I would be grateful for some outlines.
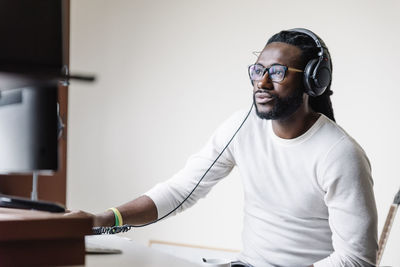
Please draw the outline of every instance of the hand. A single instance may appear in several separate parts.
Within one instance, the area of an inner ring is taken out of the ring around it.
[[[114,216],[112,212],[113,211],[107,211],[103,213],[97,215],[87,212],[80,210],[75,210],[69,211],[71,210],[66,210],[66,212],[63,216],[81,216],[90,217],[93,219],[93,223],[95,227],[98,226],[113,226],[114,222]]]

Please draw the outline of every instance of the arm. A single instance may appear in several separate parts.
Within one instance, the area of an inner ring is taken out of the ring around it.
[[[245,113],[239,111],[217,129],[204,148],[198,153],[189,158],[184,168],[167,181],[154,187],[143,196],[120,206],[116,207],[120,212],[123,218],[124,224],[144,224],[155,220],[161,217],[179,205],[189,194],[206,171],[224,148],[240,124],[244,117]],[[218,181],[229,174],[234,165],[232,150],[233,143],[231,144],[207,174],[191,196],[174,214],[183,210],[191,206],[199,199],[205,196]],[[109,210],[95,216],[95,226],[109,226],[114,225],[114,217],[113,212]]]
[[[143,195],[131,201],[116,207],[121,214],[124,224],[129,224],[138,225],[148,223],[154,221],[172,210],[180,204],[189,194],[208,167],[212,163],[213,159],[207,157],[204,153],[210,153],[208,144],[201,152],[191,157],[183,170],[182,170],[169,180],[163,183],[157,185]],[[174,214],[183,210],[191,206],[195,203],[202,197],[204,197],[219,180],[227,175],[232,169],[233,165],[225,165],[217,162],[191,196]],[[94,216],[94,226],[113,226],[115,222],[114,214],[111,210],[107,210]]]
[[[135,225],[144,224],[153,221],[157,219],[157,209],[155,204],[152,199],[147,196],[141,196],[136,199],[116,207],[120,212],[122,216],[124,224],[131,224]],[[113,212],[110,209],[104,212],[94,216],[94,226],[112,226],[115,224],[115,220]]]
[[[219,127],[209,140],[205,147],[196,154],[189,158],[184,168],[167,181],[157,185],[144,194],[153,200],[157,208],[158,218],[165,216],[183,202],[183,204],[171,214],[174,215],[192,206],[201,198],[205,197],[216,183],[229,174],[235,165],[234,154],[235,141],[240,137],[236,136],[232,143],[228,147],[227,145],[245,117],[246,113],[242,111],[236,113]],[[196,188],[197,184],[204,175],[204,177]],[[196,187],[192,195],[189,193]],[[226,146],[226,150],[220,155]],[[218,157],[218,160],[214,163]]]
[[[181,203],[189,194],[201,177],[221,151],[219,146],[215,147],[216,138],[214,135],[208,144],[197,154],[191,157],[184,168],[169,180],[154,187],[144,195],[137,198],[131,201],[116,207],[121,214],[124,224],[129,224],[138,225],[152,222],[171,211]],[[225,154],[213,167],[199,186],[191,196],[174,214],[191,206],[200,198],[205,196],[218,181],[229,173],[234,165],[228,161]],[[103,212],[95,215],[82,211],[75,211],[71,213],[84,213],[94,218],[94,226],[115,226],[115,220],[114,213],[109,209]],[[231,152],[225,151],[227,154]]]
[[[319,182],[322,189],[325,192],[324,199],[329,211],[329,223],[332,233],[332,240],[334,251],[330,256],[321,260],[314,264],[315,267],[323,267],[344,266],[355,267],[374,266],[376,258],[377,247],[377,213],[373,190],[373,184],[371,173],[370,164],[363,150],[352,140],[346,137],[340,140],[328,153],[319,171]]]

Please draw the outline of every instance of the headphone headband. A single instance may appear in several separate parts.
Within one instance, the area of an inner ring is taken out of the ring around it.
[[[290,31],[303,33],[311,37],[315,42],[319,48],[323,48],[327,49],[326,45],[325,44],[321,38],[317,35],[311,31],[307,29],[303,28],[294,28],[294,29],[287,30]]]

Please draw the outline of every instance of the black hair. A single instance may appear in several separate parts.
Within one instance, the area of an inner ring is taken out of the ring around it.
[[[315,41],[311,37],[306,34],[300,32],[290,31],[282,31],[272,36],[268,41],[267,45],[273,42],[281,42],[293,45],[301,49],[302,53],[302,57],[301,59],[304,69],[308,61],[314,58],[318,58],[318,53],[320,50],[316,45]],[[332,84],[329,84],[327,88],[322,95],[315,97],[309,97],[309,104],[314,111],[324,114],[326,116],[331,120],[335,121],[334,114],[330,97],[333,93],[330,88]]]

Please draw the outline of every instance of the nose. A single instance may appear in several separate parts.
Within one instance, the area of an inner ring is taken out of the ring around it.
[[[263,76],[261,80],[256,81],[256,89],[261,89],[272,90],[273,88],[273,84],[269,76],[268,71],[263,75]]]

